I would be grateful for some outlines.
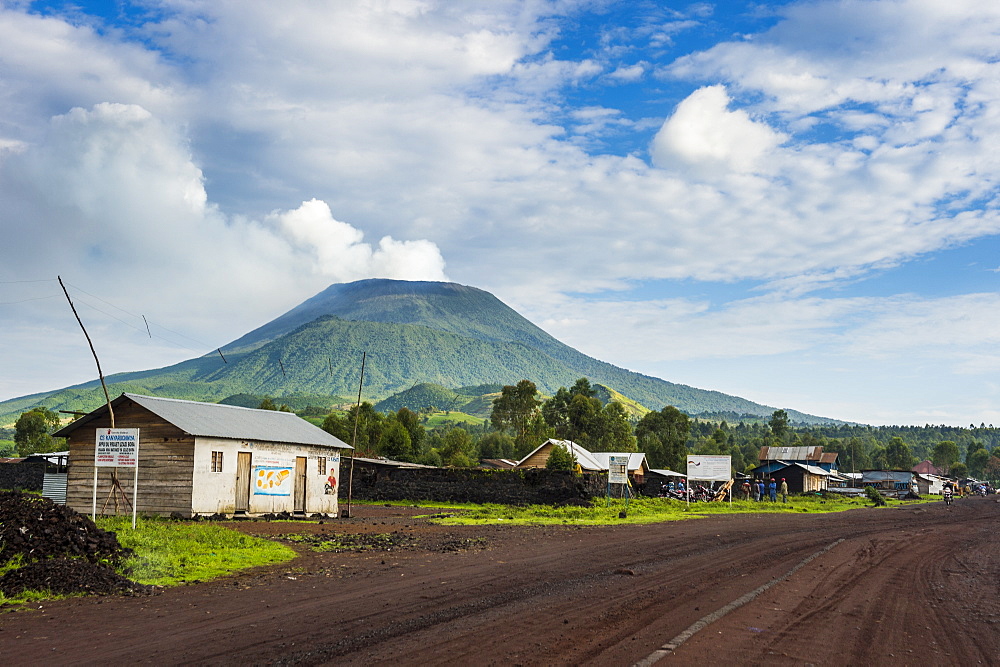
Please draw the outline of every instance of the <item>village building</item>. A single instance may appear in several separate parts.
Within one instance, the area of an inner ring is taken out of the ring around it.
[[[911,471],[891,470],[867,470],[862,472],[862,487],[874,487],[886,495],[905,495],[912,491],[916,492],[917,488],[916,479],[917,475]]]
[[[915,473],[915,482],[918,494],[923,495],[942,495],[947,478],[934,474],[927,474]]]
[[[789,462],[776,460],[767,462],[753,469],[752,474],[753,479],[775,479],[780,482],[783,478],[787,483],[790,493],[805,493],[825,491],[831,487],[831,479],[839,481],[840,477],[818,466],[805,464],[800,462]]]
[[[939,476],[943,474],[943,471],[938,468],[929,460],[923,460],[911,469],[915,473],[925,475],[932,475]]]
[[[610,465],[610,457],[614,456],[623,457],[628,457],[627,472],[635,485],[640,486],[648,475],[650,470],[643,452],[626,452],[618,453],[608,452],[592,453],[570,440],[549,439],[515,464],[517,468],[544,468],[554,447],[562,447],[574,455],[579,473],[608,472]]]
[[[115,429],[139,428],[136,511],[143,514],[194,516],[280,513],[337,515],[341,456],[351,446],[292,413],[147,396],[125,393],[112,401]],[[66,504],[81,513],[115,513],[131,502],[134,469],[95,466],[97,432],[113,426],[106,404],[53,434],[67,439],[69,458],[66,489]]]
[[[838,457],[838,452],[824,452],[822,446],[762,446],[758,457],[762,464],[779,461],[785,464],[794,463],[821,468],[829,473],[836,473],[838,469],[837,461]]]

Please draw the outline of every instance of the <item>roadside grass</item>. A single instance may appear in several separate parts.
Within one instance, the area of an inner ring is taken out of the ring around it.
[[[516,506],[489,504],[459,507],[455,504],[449,507],[458,510],[454,515],[446,512],[428,517],[431,522],[446,525],[605,525],[644,524],[700,518],[708,515],[727,514],[790,513],[831,513],[872,506],[865,498],[822,498],[815,496],[790,496],[788,504],[750,501],[716,502],[701,502],[688,504],[683,501],[659,498],[636,498],[627,503],[620,499],[613,499],[609,502],[596,497],[592,507],[538,505]],[[898,507],[922,502],[888,500],[888,507]],[[435,506],[447,510],[445,504]]]
[[[135,550],[135,556],[126,562],[124,574],[136,582],[149,585],[170,586],[209,580],[247,568],[289,561],[297,555],[289,546],[270,540],[247,535],[225,526],[208,522],[184,523],[159,518],[140,518],[134,531],[129,517],[98,517],[98,527],[115,532],[121,545]]]

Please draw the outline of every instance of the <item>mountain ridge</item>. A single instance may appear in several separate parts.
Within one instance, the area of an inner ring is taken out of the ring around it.
[[[216,402],[234,394],[265,394],[277,397],[292,393],[337,396],[356,395],[362,353],[368,354],[364,397],[375,402],[427,382],[450,388],[511,384],[529,378],[546,395],[584,376],[654,411],[670,404],[689,414],[723,412],[768,416],[775,409],[738,397],[679,384],[621,368],[586,355],[562,343],[484,290],[454,283],[371,279],[332,285],[278,317],[222,347],[226,361],[216,352],[159,369],[121,373],[108,377],[109,391],[125,391]],[[6,421],[10,414],[41,404],[52,409],[90,409],[104,400],[98,381],[94,381],[0,403],[0,421]],[[793,421],[820,423],[836,421],[787,409]]]

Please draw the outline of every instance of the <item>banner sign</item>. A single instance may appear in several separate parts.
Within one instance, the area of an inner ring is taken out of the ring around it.
[[[133,468],[137,467],[139,439],[139,428],[126,428],[114,429],[107,428],[96,430],[95,467],[114,467]]]
[[[689,480],[720,481],[727,481],[731,479],[731,456],[687,455],[687,476]]]
[[[291,496],[294,476],[292,467],[264,466],[254,466],[253,482],[254,495]]]
[[[628,483],[627,474],[628,456],[609,456],[609,473],[608,482],[611,484],[624,484]]]

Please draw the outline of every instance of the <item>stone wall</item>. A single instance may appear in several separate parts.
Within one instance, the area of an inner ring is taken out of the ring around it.
[[[0,467],[0,489],[12,490],[17,489],[21,490],[38,491],[42,490],[45,468],[43,463],[2,463]]]
[[[569,472],[540,469],[447,469],[368,467],[356,466],[354,470],[352,497],[361,500],[426,500],[433,501],[512,504],[555,504],[584,500],[604,494],[607,479],[602,475],[579,476]],[[346,498],[346,483],[340,486],[341,499]]]

